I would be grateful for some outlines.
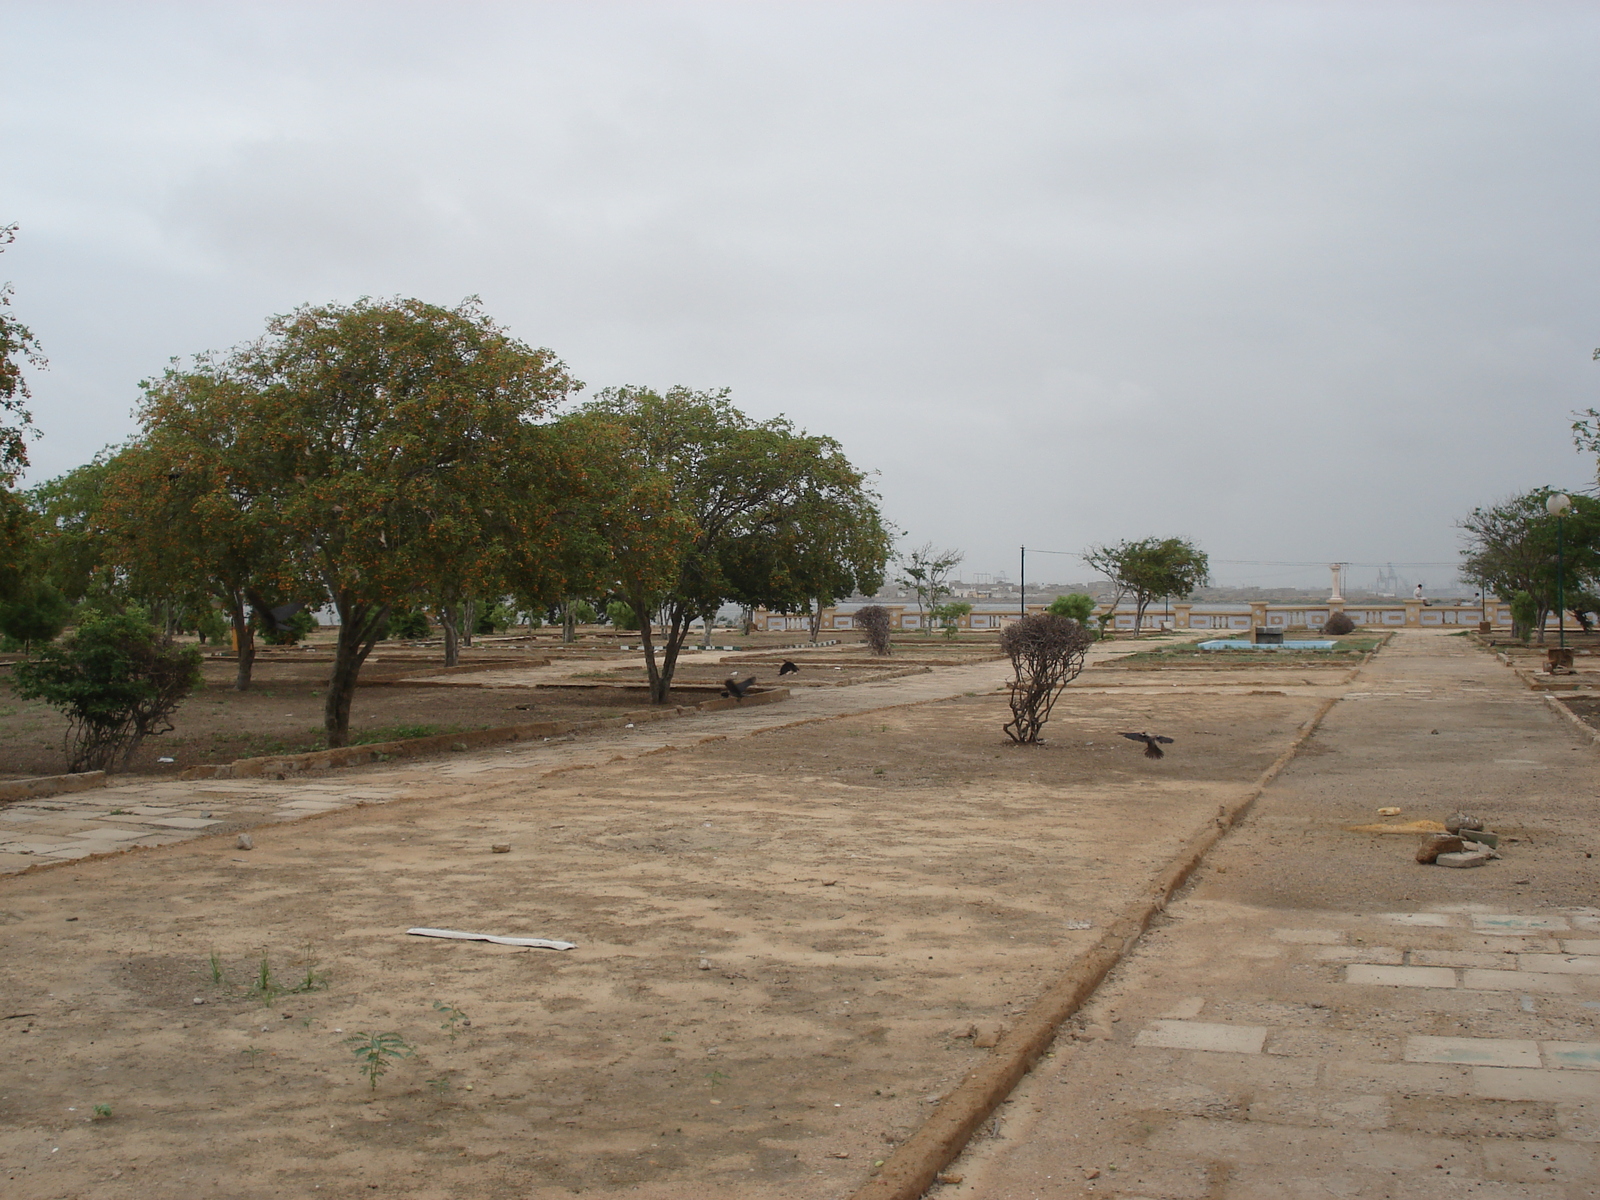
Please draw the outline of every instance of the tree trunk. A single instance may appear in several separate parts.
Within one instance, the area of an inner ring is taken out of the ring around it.
[[[477,605],[472,599],[463,600],[462,609],[463,618],[459,632],[461,643],[471,648],[476,625],[477,615]]]
[[[335,596],[335,602],[341,621],[333,668],[325,702],[325,731],[328,748],[338,748],[348,744],[350,709],[361,667],[387,625],[390,606],[359,603],[342,596]]]
[[[809,614],[810,640],[814,645],[819,640],[823,605],[820,597],[813,598],[814,611]]]
[[[458,666],[459,658],[459,638],[454,605],[442,605],[439,610],[440,623],[444,633],[444,664],[446,668]]]
[[[242,692],[250,689],[255,655],[255,645],[253,631],[250,625],[243,598],[236,596],[230,598],[230,614],[237,652],[237,671],[234,689]]]
[[[704,631],[704,635],[702,649],[708,649],[712,646],[713,627],[713,623],[715,616],[715,612],[703,615]]]
[[[670,620],[663,625],[666,638],[659,661],[657,657],[653,622],[647,619],[639,621],[642,646],[644,651],[652,705],[667,703],[678,658],[689,631],[688,617],[675,606],[670,606]],[[630,596],[626,599],[636,613],[651,611],[642,596]]]

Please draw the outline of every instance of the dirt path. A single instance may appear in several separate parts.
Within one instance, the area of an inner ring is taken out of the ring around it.
[[[1600,1188],[1600,861],[1593,800],[1600,777],[1593,745],[1492,658],[1439,634],[1405,633],[1364,671],[1360,682],[1238,828],[1213,853],[1195,885],[1098,992],[1075,1026],[948,1173],[963,1179],[932,1190],[941,1200],[1103,1197],[1156,1200],[1353,1197],[1593,1200]],[[1401,820],[1442,817],[1462,805],[1510,837],[1500,862],[1462,872],[1414,864],[1416,838],[1347,832],[1387,804],[1405,808]]]
[[[1042,748],[1011,749],[1001,735],[1003,666],[991,663],[847,688],[813,689],[785,705],[661,723],[619,735],[302,780],[129,785],[98,795],[101,828],[142,829],[133,808],[237,813],[254,821],[256,849],[242,853],[212,825],[152,851],[76,862],[1,880],[0,1158],[15,1197],[287,1196],[552,1197],[580,1191],[668,1197],[823,1200],[848,1194],[905,1138],[1040,989],[1222,804],[1241,794],[1321,704],[1320,689],[1068,691]],[[415,1050],[370,1090],[342,1040],[359,1032],[396,1034]],[[419,925],[563,938],[578,945],[566,953],[407,937]],[[1179,740],[1159,762],[1118,736],[1124,728],[1165,731]],[[324,808],[321,818],[263,825],[262,820]]]

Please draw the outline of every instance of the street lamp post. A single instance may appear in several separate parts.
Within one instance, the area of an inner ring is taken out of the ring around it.
[[[1557,519],[1558,542],[1558,574],[1557,585],[1559,646],[1564,661],[1565,642],[1564,621],[1564,542],[1563,517],[1571,509],[1572,501],[1567,494],[1557,493],[1550,496],[1546,502],[1547,511]]]

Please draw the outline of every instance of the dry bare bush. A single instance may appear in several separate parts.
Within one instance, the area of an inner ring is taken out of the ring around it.
[[[1356,628],[1355,624],[1349,616],[1342,612],[1333,613],[1321,629],[1323,633],[1342,636],[1354,632]]]
[[[1016,744],[1037,744],[1040,740],[1040,734],[1062,689],[1081,672],[1093,635],[1074,619],[1043,613],[1025,617],[1007,626],[1001,634],[1001,647],[1011,660],[1015,676],[1009,697],[1014,719],[1004,726],[1005,732]]]
[[[887,609],[878,605],[871,605],[858,610],[854,617],[855,624],[864,634],[868,647],[874,655],[887,656],[891,654],[890,631],[890,615]]]

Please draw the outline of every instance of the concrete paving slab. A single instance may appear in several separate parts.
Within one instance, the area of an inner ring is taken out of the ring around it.
[[[1404,1057],[1408,1062],[1487,1066],[1540,1068],[1542,1064],[1538,1043],[1530,1040],[1487,1038],[1459,1038],[1418,1035],[1406,1038]]]
[[[1473,1069],[1473,1090],[1475,1094],[1491,1099],[1589,1103],[1600,1103],[1600,1076],[1572,1070],[1477,1067]]]
[[[1600,1071],[1600,1042],[1572,1042],[1549,1041],[1541,1043],[1547,1067],[1557,1068]]]
[[[1265,1027],[1241,1026],[1178,1020],[1159,1020],[1138,1034],[1134,1042],[1138,1046],[1231,1053],[1260,1054],[1268,1032]]]
[[[1577,992],[1572,978],[1553,974],[1542,974],[1525,971],[1468,969],[1463,971],[1462,987],[1468,990],[1521,992],[1569,995]]]
[[[1482,932],[1522,934],[1532,931],[1565,931],[1572,928],[1566,918],[1560,917],[1507,914],[1474,914],[1471,919],[1474,928]]]
[[[1516,956],[1518,970],[1559,974],[1600,975],[1600,956],[1571,954],[1561,955],[1524,954]]]
[[[1345,980],[1348,984],[1419,988],[1454,988],[1458,986],[1456,971],[1448,968],[1375,965],[1366,963],[1358,963],[1346,967]]]

